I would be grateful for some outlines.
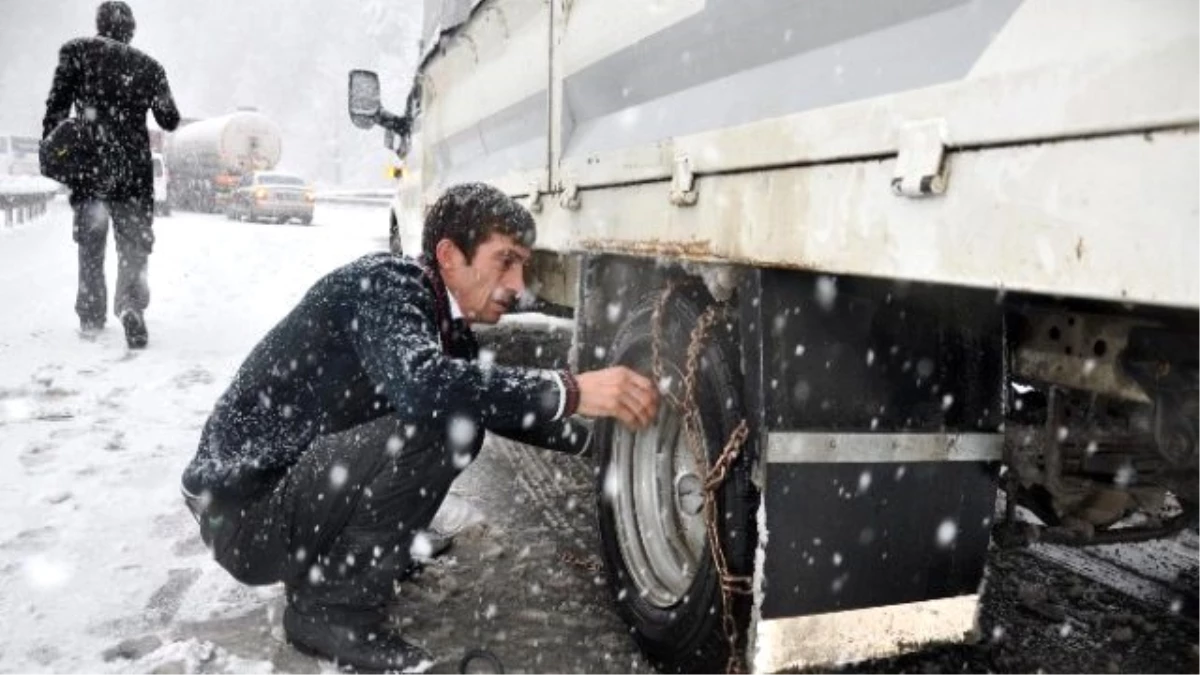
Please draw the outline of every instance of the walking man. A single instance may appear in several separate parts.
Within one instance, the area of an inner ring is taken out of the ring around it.
[[[78,246],[79,276],[76,304],[82,334],[89,338],[103,329],[108,308],[104,264],[109,218],[114,225],[118,262],[114,312],[123,325],[129,348],[144,348],[149,340],[144,314],[149,302],[147,262],[153,246],[153,173],[146,116],[151,110],[159,126],[168,131],[176,129],[180,119],[163,67],[151,57],[129,45],[137,27],[131,10],[125,2],[111,1],[100,3],[96,16],[97,36],[73,39],[62,46],[43,122],[43,139],[74,111],[87,124],[97,144],[99,161],[78,185],[71,185],[70,202],[74,211],[73,237]]]
[[[251,352],[205,424],[198,451],[182,477],[184,497],[217,561],[237,579],[248,584],[284,583],[287,601],[282,624],[289,641],[299,649],[359,669],[379,671],[416,669],[430,657],[387,623],[387,606],[416,556],[435,548],[425,532],[457,475],[477,456],[486,430],[549,449],[579,453],[587,443],[587,430],[569,420],[572,416],[613,417],[630,426],[643,427],[655,420],[659,392],[650,380],[626,368],[614,367],[580,374],[510,367],[476,360],[478,349],[468,322],[496,323],[524,290],[523,274],[536,235],[534,220],[524,208],[490,185],[467,184],[451,187],[432,207],[424,223],[423,253],[417,260],[390,253],[369,254],[326,275]]]

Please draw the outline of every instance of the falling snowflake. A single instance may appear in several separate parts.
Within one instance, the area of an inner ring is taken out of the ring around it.
[[[609,323],[616,323],[620,320],[623,308],[621,303],[617,302],[610,302],[606,308],[606,316]]]
[[[455,468],[460,471],[464,469],[472,463],[473,457],[470,452],[461,452],[457,451],[452,454],[452,461]]]
[[[1116,486],[1123,488],[1127,487],[1132,484],[1137,473],[1131,463],[1126,462],[1119,468],[1114,477],[1113,481]]]
[[[455,415],[450,420],[448,432],[448,439],[452,447],[456,449],[468,448],[472,446],[476,438],[477,432],[477,426],[473,419],[461,415]]]
[[[816,300],[821,308],[826,311],[831,311],[836,301],[837,293],[836,278],[829,276],[822,276],[818,278],[815,291]]]
[[[621,483],[617,471],[608,471],[605,475],[603,490],[603,497],[611,503],[617,500],[621,493]]]
[[[348,471],[347,467],[341,464],[335,464],[330,470],[329,475],[331,486],[336,489],[340,489],[345,483],[348,477]]]
[[[834,593],[840,593],[844,587],[848,579],[848,575],[844,574],[835,579],[831,584],[831,591]]]
[[[432,543],[428,535],[424,532],[418,532],[414,537],[409,549],[410,556],[415,560],[429,560],[432,556],[433,550]]]
[[[669,392],[671,387],[672,381],[672,376],[664,376],[658,380],[658,387],[660,394],[665,394]]]
[[[858,493],[861,494],[865,493],[870,488],[872,481],[872,475],[870,471],[863,470],[860,474],[858,481]]]
[[[403,447],[403,440],[397,435],[392,434],[389,438],[386,444],[386,450],[388,454],[393,456],[398,455]]]
[[[479,351],[477,360],[481,368],[485,369],[489,369],[494,365],[496,354],[494,350],[484,348]]]
[[[933,374],[935,367],[933,360],[926,357],[919,360],[917,364],[917,375],[923,379],[927,379]]]
[[[952,518],[946,518],[939,526],[937,532],[937,542],[940,547],[945,548],[950,548],[954,543],[957,537],[958,531],[957,523]]]

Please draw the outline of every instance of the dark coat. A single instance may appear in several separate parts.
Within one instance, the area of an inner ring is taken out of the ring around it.
[[[89,37],[71,40],[62,46],[43,121],[43,138],[70,115],[73,105],[77,117],[94,121],[101,148],[101,166],[97,167],[98,185],[77,187],[72,194],[73,202],[82,197],[97,197],[115,200],[135,200],[151,203],[153,199],[153,173],[146,115],[151,110],[159,127],[172,132],[178,125],[180,116],[170,90],[164,69],[155,59],[124,43],[104,37]]]
[[[204,426],[198,452],[183,474],[183,486],[193,495],[207,491],[215,497],[251,497],[267,490],[293,466],[318,435],[340,432],[386,415],[396,415],[422,432],[433,429],[447,436],[456,420],[468,419],[478,432],[470,440],[474,455],[486,430],[546,448],[576,452],[586,445],[586,430],[556,417],[564,406],[563,391],[554,372],[476,362],[478,347],[468,326],[450,320],[448,298],[439,278],[419,261],[387,253],[366,255],[319,280],[296,306],[250,353]]]

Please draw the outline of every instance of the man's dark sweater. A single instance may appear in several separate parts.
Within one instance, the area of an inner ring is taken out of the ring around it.
[[[585,432],[562,419],[573,412],[574,401],[565,401],[564,374],[475,362],[477,347],[469,328],[450,318],[449,299],[438,275],[422,262],[386,253],[369,254],[331,273],[316,283],[297,306],[253,350],[206,422],[197,454],[183,474],[183,487],[193,494],[209,493],[214,499],[254,497],[268,489],[294,465],[316,436],[342,431],[386,415],[396,415],[416,428],[446,430],[451,420],[469,419],[481,437],[484,429],[550,449],[577,451],[585,442]]]

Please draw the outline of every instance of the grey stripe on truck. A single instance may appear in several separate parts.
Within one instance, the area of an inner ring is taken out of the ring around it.
[[[565,78],[564,86],[565,157],[639,145],[668,138],[941,83],[964,77],[1017,7],[1021,0],[904,0],[781,2],[777,0],[709,0],[702,11]]]
[[[547,91],[543,90],[494,114],[479,120],[476,125],[459,132],[435,144],[431,149],[437,169],[446,184],[465,181],[494,178],[512,171],[545,168],[547,155],[548,103]]]

